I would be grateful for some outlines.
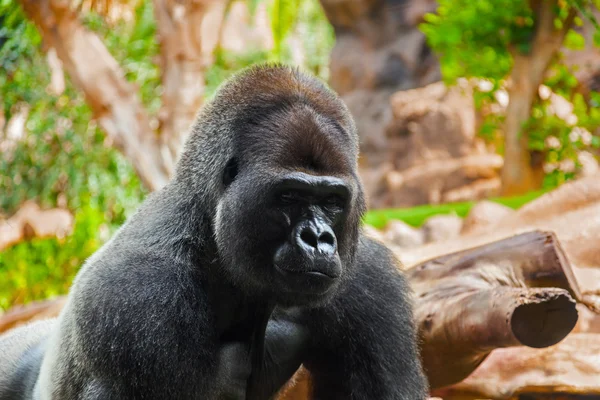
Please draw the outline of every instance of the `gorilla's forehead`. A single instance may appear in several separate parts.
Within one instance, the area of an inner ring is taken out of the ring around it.
[[[354,148],[351,136],[339,123],[329,116],[321,114],[309,105],[300,102],[283,107],[275,107],[262,115],[261,118],[237,127],[236,132],[237,139],[235,152],[244,159],[294,170],[304,169],[326,174],[351,174],[356,165],[357,154]]]

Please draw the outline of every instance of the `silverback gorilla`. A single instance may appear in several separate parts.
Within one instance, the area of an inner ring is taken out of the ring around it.
[[[66,306],[57,320],[22,327],[0,339],[0,354],[9,354],[0,361],[0,399],[72,400],[79,399],[209,399],[256,400],[273,398],[301,364],[312,374],[312,399],[423,400],[428,389],[419,361],[408,286],[389,250],[364,236],[359,225],[366,205],[357,171],[358,139],[353,120],[341,100],[320,81],[284,65],[251,67],[223,85],[212,102],[204,107],[193,127],[171,183],[149,196],[134,216],[85,264],[74,281]]]

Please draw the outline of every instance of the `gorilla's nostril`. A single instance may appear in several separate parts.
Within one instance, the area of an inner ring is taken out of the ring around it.
[[[333,235],[329,232],[325,232],[321,234],[318,240],[320,243],[324,243],[332,246],[335,244],[335,240]]]
[[[318,248],[318,240],[316,234],[309,228],[305,228],[307,229],[303,229],[300,235],[301,240],[307,244],[314,248]]]

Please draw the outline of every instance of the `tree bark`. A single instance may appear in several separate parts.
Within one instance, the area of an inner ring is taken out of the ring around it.
[[[35,203],[31,202],[26,202],[21,207],[13,216],[5,221],[0,221],[0,251],[6,248],[14,245],[20,242],[34,237],[41,238],[54,237],[63,238],[67,236],[71,233],[74,222],[74,217],[68,210],[57,208],[53,209],[43,210]]]
[[[64,67],[76,86],[85,94],[87,101],[100,125],[118,149],[130,159],[143,182],[150,190],[156,190],[167,183],[169,175],[162,156],[158,138],[150,127],[148,116],[136,93],[135,87],[125,79],[123,71],[99,38],[83,26],[67,0],[20,0],[23,8],[28,17],[35,23],[48,46],[54,48]]]
[[[218,0],[208,1],[195,0],[184,2],[173,0],[154,0],[154,10],[157,22],[158,38],[160,45],[160,64],[162,75],[162,104],[158,115],[160,135],[165,162],[168,172],[172,173],[177,159],[196,114],[202,104],[205,86],[205,72],[213,60],[213,51],[219,40],[220,27],[223,23],[223,18],[226,2]]]
[[[573,9],[564,22],[561,30],[554,27],[555,11],[558,6],[558,0],[547,1],[541,0],[533,0],[531,3],[535,16],[536,25],[535,34],[531,42],[531,51],[527,54],[523,54],[517,50],[512,50],[513,66],[510,76],[510,85],[508,89],[509,98],[504,125],[504,165],[502,171],[502,191],[504,195],[514,195],[521,194],[540,187],[544,175],[539,162],[536,168],[532,162],[531,156],[528,148],[528,137],[523,131],[523,126],[530,116],[532,105],[537,95],[538,89],[552,60],[561,48],[565,35],[572,25],[575,14]]]
[[[553,234],[548,232],[535,231],[515,236],[472,249],[439,257],[415,266],[406,272],[417,299],[415,314],[423,344],[421,355],[431,387],[436,388],[458,382],[468,376],[489,354],[493,349],[521,345],[537,348],[547,347],[558,343],[572,330],[578,320],[574,298],[580,300],[582,296],[567,259]]]
[[[542,349],[535,349],[524,347],[517,347],[495,350],[475,372],[462,382],[452,386],[435,390],[433,394],[447,400],[465,400],[484,399],[507,400],[550,400],[590,400],[600,398],[600,357],[600,335],[592,333],[573,333],[555,346]]]

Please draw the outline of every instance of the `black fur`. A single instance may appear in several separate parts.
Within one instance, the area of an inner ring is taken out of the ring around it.
[[[76,278],[65,307],[49,337],[43,334],[43,361],[35,344],[42,341],[39,337],[26,342],[30,349],[0,381],[0,399],[223,399],[254,400],[271,398],[303,363],[312,375],[315,399],[420,400],[426,398],[426,384],[418,357],[408,286],[387,248],[363,236],[358,225],[365,208],[361,183],[357,173],[358,141],[353,121],[343,103],[318,80],[286,67],[265,66],[249,69],[223,85],[213,101],[205,106],[194,126],[172,181],[163,189],[151,195],[116,235],[88,260]]]

